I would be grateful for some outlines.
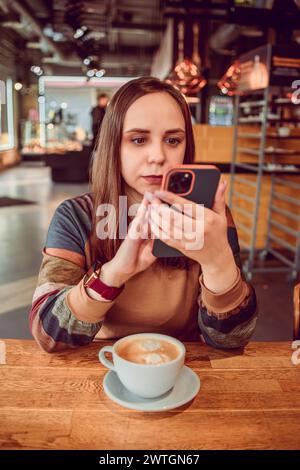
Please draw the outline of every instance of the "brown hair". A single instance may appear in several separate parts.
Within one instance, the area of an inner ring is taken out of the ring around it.
[[[129,81],[125,84],[115,93],[110,102],[102,122],[101,131],[98,136],[98,141],[96,145],[92,160],[91,173],[91,191],[93,199],[93,212],[92,231],[90,240],[92,261],[98,260],[102,264],[113,258],[123,240],[116,237],[113,239],[99,240],[96,233],[97,218],[96,213],[97,207],[101,204],[111,204],[116,208],[117,234],[119,229],[118,223],[119,219],[118,209],[119,195],[124,194],[121,172],[120,153],[124,120],[127,110],[137,99],[147,94],[159,92],[165,92],[172,96],[178,104],[184,116],[186,136],[186,146],[183,164],[193,163],[195,149],[190,110],[184,97],[178,89],[154,77],[143,77]],[[188,268],[189,263],[187,259],[179,257],[177,258],[159,259],[159,263],[165,266],[170,266]]]

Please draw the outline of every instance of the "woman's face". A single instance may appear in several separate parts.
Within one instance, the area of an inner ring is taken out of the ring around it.
[[[127,110],[124,121],[121,145],[121,172],[126,184],[142,195],[147,191],[153,191],[159,189],[162,181],[162,175],[174,165],[183,163],[186,144],[185,122],[180,108],[176,101],[166,92],[158,92],[145,95],[136,100]]]

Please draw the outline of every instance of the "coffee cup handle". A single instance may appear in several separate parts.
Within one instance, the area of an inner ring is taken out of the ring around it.
[[[104,346],[99,352],[99,360],[103,365],[112,370],[115,371],[115,367],[112,361],[108,360],[105,356],[105,352],[109,352],[112,353],[113,347],[111,346]]]

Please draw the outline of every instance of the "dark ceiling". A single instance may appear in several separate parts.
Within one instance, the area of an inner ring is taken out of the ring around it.
[[[158,48],[167,22],[163,17],[161,0],[109,0],[83,1],[55,0],[51,1],[39,0],[16,1],[12,0],[0,0],[0,25],[14,31],[19,37],[26,54],[29,50],[31,57],[42,60],[42,65],[52,71],[58,68],[67,68],[80,69],[83,59],[89,56],[98,57],[101,67],[106,68],[106,73],[111,75],[126,74],[149,73],[154,52]]]
[[[273,5],[273,9],[240,8],[240,1],[233,0],[53,0],[0,0],[0,31],[5,31],[7,36],[13,35],[16,39],[19,51],[19,60],[27,63],[40,65],[46,74],[81,74],[84,60],[89,66],[105,69],[107,76],[133,76],[149,74],[154,54],[161,43],[168,19],[173,18],[177,20],[189,18],[201,22],[200,51],[206,67],[216,67],[219,63],[220,69],[213,74],[218,77],[233,56],[271,40],[283,43],[292,42],[299,45],[300,31],[299,0],[244,0],[244,4]],[[213,60],[214,54],[218,57],[218,61]],[[176,38],[174,44],[176,57]]]

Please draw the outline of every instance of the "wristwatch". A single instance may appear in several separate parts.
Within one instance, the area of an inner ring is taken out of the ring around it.
[[[89,269],[84,279],[84,288],[88,288],[93,290],[106,300],[113,300],[121,293],[125,286],[124,284],[119,287],[114,287],[106,285],[100,278],[101,269],[101,265],[96,261],[93,266]]]

